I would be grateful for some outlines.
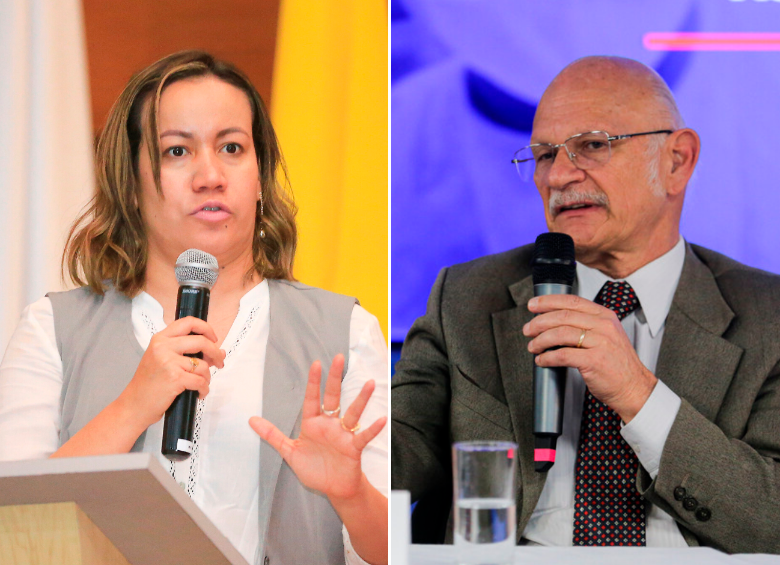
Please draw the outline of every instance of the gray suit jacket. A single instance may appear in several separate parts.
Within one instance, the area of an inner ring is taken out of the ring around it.
[[[683,270],[667,320],[656,373],[683,401],[663,452],[658,475],[653,481],[640,465],[636,487],[648,500],[673,516],[689,544],[713,546],[727,552],[780,552],[780,281],[780,277],[747,267],[719,254],[696,246],[688,246]],[[392,488],[409,490],[425,511],[426,496],[438,497],[432,514],[446,520],[450,510],[451,468],[450,443],[461,440],[504,439],[519,443],[517,510],[517,537],[518,541],[541,494],[546,475],[533,470],[533,419],[532,362],[521,327],[532,318],[526,303],[534,295],[529,265],[531,245],[442,270],[433,288],[425,315],[416,321],[409,333],[392,384]],[[683,498],[691,498],[690,510],[683,508]]]

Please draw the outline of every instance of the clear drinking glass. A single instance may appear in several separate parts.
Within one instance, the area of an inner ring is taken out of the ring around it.
[[[517,445],[511,442],[481,441],[477,442],[458,442],[453,445],[454,500],[455,512],[455,541],[458,563],[462,565],[502,565],[511,563],[515,544],[516,514],[515,488],[516,480],[516,455]]]

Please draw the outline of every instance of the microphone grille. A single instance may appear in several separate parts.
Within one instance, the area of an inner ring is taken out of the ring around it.
[[[206,287],[210,290],[216,281],[218,276],[218,263],[215,257],[210,254],[197,249],[189,249],[180,254],[177,260],[175,270],[176,278],[180,285],[187,284]]]
[[[531,264],[534,284],[553,283],[572,285],[576,274],[575,250],[572,238],[568,234],[551,232],[541,234],[537,237]]]

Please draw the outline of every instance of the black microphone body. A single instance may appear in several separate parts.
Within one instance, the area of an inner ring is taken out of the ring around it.
[[[210,254],[191,248],[180,255],[176,264],[176,276],[180,285],[178,293],[175,319],[191,316],[207,321],[210,291],[218,276],[218,261]],[[194,390],[186,390],[175,398],[165,414],[161,451],[166,458],[172,461],[180,461],[189,457],[193,451],[193,432],[197,408],[198,392]],[[203,359],[202,352],[183,354],[187,357]]]
[[[176,461],[183,460],[190,456],[193,450],[193,432],[198,396],[198,392],[194,390],[186,390],[177,396],[165,414],[162,447],[162,452],[169,460]],[[210,289],[201,287],[181,285],[178,292],[175,319],[192,316],[205,321],[207,319],[210,294]],[[198,352],[184,356],[203,359],[203,354]]]
[[[540,472],[548,471],[554,465],[557,440],[562,432],[563,410],[567,367],[541,367],[534,365],[533,385],[534,389],[534,451],[535,471]],[[547,233],[538,236],[532,262],[534,289],[534,297],[555,294],[571,294],[576,271],[573,240],[567,234]]]

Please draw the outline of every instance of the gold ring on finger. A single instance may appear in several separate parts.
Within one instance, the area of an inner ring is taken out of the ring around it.
[[[352,433],[354,433],[360,429],[360,425],[358,422],[353,428],[349,428],[345,425],[344,421],[344,417],[340,419],[341,427],[346,431]]]
[[[333,410],[329,410],[325,409],[324,404],[322,404],[321,407],[322,412],[327,416],[332,417],[338,416],[338,415],[340,411],[340,405],[338,406]]]
[[[581,348],[587,331],[586,329],[583,329],[579,338],[576,348]]]
[[[199,360],[198,359],[194,357],[190,357],[189,360],[190,358],[191,367],[190,372],[194,373],[196,370],[199,364]]]

